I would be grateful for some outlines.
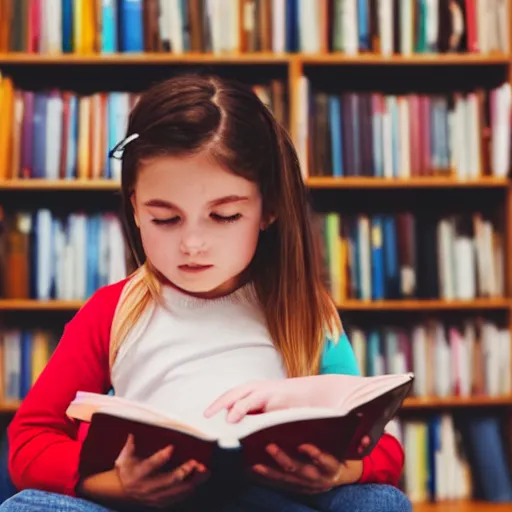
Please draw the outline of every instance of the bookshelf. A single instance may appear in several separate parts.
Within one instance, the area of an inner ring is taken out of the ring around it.
[[[331,78],[338,83],[345,78],[356,91],[368,78],[375,80],[375,90],[384,82],[390,95],[395,88],[404,91],[403,84],[416,77],[416,82],[428,80],[429,73],[436,73],[438,83],[453,83],[453,89],[468,79],[472,85],[490,88],[502,81],[512,82],[512,54],[498,51],[463,53],[413,53],[409,55],[384,55],[372,50],[350,55],[339,52],[289,53],[267,51],[210,53],[193,51],[178,55],[164,52],[150,52],[99,54],[93,52],[48,54],[5,51],[0,42],[0,73],[13,78],[13,84],[24,90],[53,87],[71,88],[75,84],[80,87],[84,77],[91,75],[86,90],[115,90],[126,81],[133,81],[135,90],[152,80],[166,76],[174,70],[182,71],[206,68],[240,78],[247,74],[247,81],[278,78],[284,81],[289,109],[289,132],[300,149],[301,142],[302,104],[301,81],[305,76],[320,90],[328,85]],[[317,204],[325,198],[336,204],[339,211],[366,208],[362,202],[368,196],[388,209],[402,201],[413,203],[427,198],[435,203],[453,202],[461,205],[466,201],[481,201],[487,208],[496,205],[504,212],[504,252],[508,260],[512,254],[512,183],[509,178],[485,174],[478,177],[459,179],[454,172],[442,172],[427,176],[389,177],[350,176],[342,177],[307,175],[304,180]],[[343,315],[384,319],[389,315],[406,321],[410,318],[479,316],[495,318],[512,332],[512,264],[505,262],[505,292],[500,296],[467,299],[417,298],[366,300],[347,298],[338,301],[338,308]],[[11,210],[35,204],[39,207],[60,203],[73,204],[76,198],[81,205],[88,203],[108,204],[111,197],[117,197],[119,183],[114,179],[68,179],[18,178],[0,179],[0,204],[8,204]],[[0,317],[9,323],[29,318],[31,323],[57,324],[74,313],[85,302],[81,299],[65,300],[39,300],[31,298],[2,298],[0,302]],[[453,410],[486,411],[490,409],[509,410],[512,404],[512,394],[491,396],[409,397],[404,404],[404,415],[424,415]],[[476,512],[486,510],[507,510],[511,505],[495,505],[467,500],[457,500],[453,502],[415,503],[414,511]],[[20,402],[15,400],[0,401],[0,415],[7,417],[16,411]],[[8,170],[0,168],[0,176],[8,176]],[[509,366],[512,372],[512,354]]]
[[[213,66],[227,64],[238,67],[274,64],[287,67],[291,98],[293,98],[293,77],[299,76],[304,65],[322,65],[326,63],[343,67],[347,64],[358,63],[357,59],[326,56],[285,56],[274,59],[267,56],[236,57],[192,56],[190,60],[183,58],[179,60],[160,55],[114,59],[99,57],[88,58],[5,55],[0,57],[0,70],[5,63],[7,69],[18,67],[23,70],[39,67],[80,63],[84,66],[114,64],[122,71],[123,64],[146,66],[149,61],[152,65],[171,64],[175,62],[196,64],[203,63]],[[498,192],[507,211],[511,213],[512,187],[508,179],[488,176],[472,180],[459,180],[453,177],[434,177],[398,179],[359,177],[344,178],[316,177],[307,178],[307,185],[313,192],[319,191],[359,193],[371,190],[383,195],[393,192],[427,191],[432,195],[452,190],[474,193]],[[512,299],[509,286],[506,296],[501,298],[480,298],[472,300],[456,300],[424,299],[365,301],[350,298],[339,303],[339,311],[360,313],[389,312],[407,314],[418,312],[496,312],[512,319]],[[93,199],[106,194],[115,194],[120,186],[115,180],[95,179],[46,180],[42,179],[11,179],[0,181],[0,203],[7,196],[15,192],[19,198],[26,194],[37,195],[44,204],[45,194],[50,193],[55,197],[70,198],[69,194],[85,194]],[[470,408],[509,408],[512,404],[512,396],[473,396],[465,398],[458,397],[438,398],[409,398],[404,405],[405,413],[409,413]],[[80,300],[60,300],[40,301],[33,299],[0,299],[0,312],[5,315],[23,312],[31,314],[40,313],[57,317],[62,314],[73,314],[84,302]],[[501,506],[462,501],[455,503],[415,504],[415,511],[450,510],[461,512],[483,510],[501,510]],[[466,66],[510,66],[512,62],[508,57],[472,58],[460,57],[443,60],[443,64]],[[431,66],[440,64],[434,58],[384,59],[378,56],[362,56],[361,63],[372,65],[399,63],[402,68],[411,65]],[[0,414],[11,415],[18,409],[19,402],[7,401],[0,404]],[[512,222],[508,221],[506,229],[508,233],[512,230]],[[297,118],[292,108],[291,119]],[[506,243],[511,244],[509,234]],[[509,213],[506,218],[512,219]]]

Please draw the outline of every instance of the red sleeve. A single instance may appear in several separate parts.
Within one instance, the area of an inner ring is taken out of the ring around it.
[[[384,433],[370,455],[363,459],[363,472],[359,482],[362,483],[378,483],[389,484],[398,487],[404,464],[404,451],[399,441],[390,434]]]
[[[97,291],[66,326],[59,343],[42,374],[31,389],[8,428],[9,449],[9,470],[12,481],[18,490],[30,488],[74,496],[79,477],[78,468],[81,443],[77,438],[77,424],[66,416],[65,411],[78,390],[102,393],[107,392],[110,386],[110,375],[108,361],[111,323],[126,279],[118,283],[104,287]]]

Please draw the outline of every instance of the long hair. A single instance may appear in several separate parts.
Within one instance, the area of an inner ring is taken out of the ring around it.
[[[122,165],[122,199],[125,234],[133,257],[138,267],[126,284],[114,318],[111,335],[111,365],[115,358],[123,339],[148,306],[159,300],[161,282],[157,273],[146,259],[139,231],[135,223],[131,199],[139,166],[146,159],[161,155],[181,156],[205,151],[221,165],[232,172],[257,184],[261,193],[264,218],[275,218],[268,228],[260,232],[257,248],[249,270],[259,300],[263,309],[271,339],[282,357],[288,377],[317,374],[326,335],[337,339],[342,328],[336,307],[327,291],[322,278],[322,264],[309,213],[306,188],[303,181],[296,152],[286,131],[248,86],[216,76],[185,75],[169,79],[154,86],[142,95],[130,115],[127,134],[139,134],[138,138],[125,147]]]

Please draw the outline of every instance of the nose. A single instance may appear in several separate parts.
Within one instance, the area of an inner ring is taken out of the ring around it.
[[[203,234],[197,229],[187,229],[183,234],[180,245],[180,250],[185,254],[190,256],[194,256],[201,253],[205,251],[206,245],[205,238]]]

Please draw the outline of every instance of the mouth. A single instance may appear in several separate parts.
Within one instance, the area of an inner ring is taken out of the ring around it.
[[[189,273],[199,273],[207,270],[213,267],[213,265],[204,265],[192,264],[188,264],[186,265],[180,265],[178,268],[182,271]]]

